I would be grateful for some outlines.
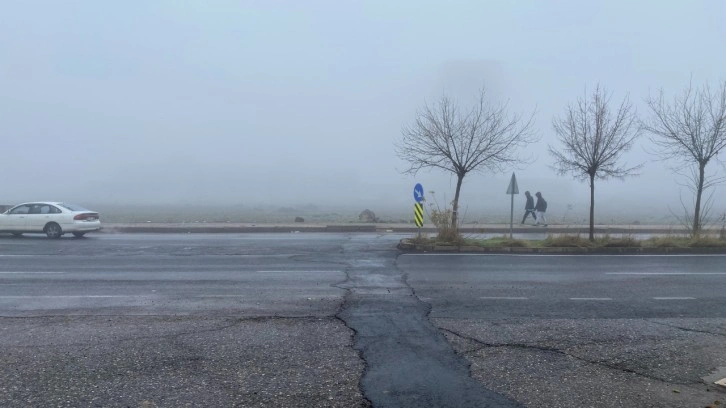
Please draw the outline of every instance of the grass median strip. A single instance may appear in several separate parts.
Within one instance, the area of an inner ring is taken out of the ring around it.
[[[638,239],[631,235],[626,234],[617,236],[604,235],[597,237],[591,241],[581,234],[549,234],[546,238],[533,240],[525,239],[515,239],[504,236],[481,239],[472,238],[460,235],[455,240],[445,240],[438,237],[431,238],[424,236],[409,240],[414,245],[431,245],[445,247],[517,248],[721,248],[726,249],[726,236],[702,236],[697,238],[681,236],[658,236],[645,239]]]

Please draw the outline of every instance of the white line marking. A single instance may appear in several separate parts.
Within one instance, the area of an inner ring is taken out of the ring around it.
[[[255,272],[258,273],[325,273],[329,272],[334,273],[342,273],[342,271],[338,270],[259,270]]]
[[[488,253],[405,253],[400,256],[478,256],[501,257],[726,257],[726,254],[616,254],[553,254],[531,253],[521,254],[523,253],[498,253],[494,254]]]
[[[197,295],[194,297],[199,298],[228,298],[245,297],[248,295],[215,295],[212,294],[208,295]]]
[[[34,295],[17,295],[13,296],[0,296],[0,299],[22,299],[45,298],[127,298],[144,297],[148,297],[143,295]]]
[[[526,297],[480,297],[480,299],[489,300],[528,300],[528,298]]]
[[[205,294],[203,295],[195,295],[196,298],[235,298],[250,297],[249,295],[237,294]],[[338,298],[341,296],[335,295],[318,294],[316,295],[301,295],[296,296],[309,299],[323,299],[334,298]]]
[[[33,272],[25,271],[27,272],[21,271],[2,271],[0,274],[64,274],[67,272]]]
[[[726,275],[726,273],[722,272],[721,273],[715,272],[610,272],[604,274],[609,275]]]
[[[694,300],[697,298],[691,297],[653,297],[654,300]]]
[[[570,300],[581,301],[611,301],[614,299],[610,298],[570,298]]]

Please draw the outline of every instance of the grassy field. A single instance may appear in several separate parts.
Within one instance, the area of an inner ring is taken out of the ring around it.
[[[259,205],[255,206],[245,205],[187,205],[183,204],[149,205],[87,204],[87,207],[100,212],[103,221],[110,223],[255,223],[263,224],[270,223],[284,224],[294,222],[296,217],[303,217],[306,223],[319,223],[324,224],[360,222],[358,216],[366,207],[337,207],[311,204],[303,205]],[[598,218],[598,224],[621,225],[678,225],[678,220],[667,214],[646,214],[622,216],[604,214]],[[478,213],[469,211],[461,215],[461,226],[470,227],[483,224],[509,224],[509,214],[502,212],[486,212]],[[413,205],[409,208],[379,208],[371,207],[381,223],[413,223]],[[547,215],[551,225],[585,225],[589,220],[582,214],[568,213],[564,217],[553,213]],[[425,213],[425,223],[430,224],[429,215]],[[515,218],[522,215],[517,213]]]
[[[91,208],[100,212],[104,223],[144,223],[148,222],[161,223],[243,223],[280,224],[293,223],[296,217],[302,217],[306,223],[344,223],[357,222],[359,213],[343,209],[326,209],[301,207],[297,208],[287,207],[206,206],[182,205],[163,206],[159,205],[131,206],[97,205]]]

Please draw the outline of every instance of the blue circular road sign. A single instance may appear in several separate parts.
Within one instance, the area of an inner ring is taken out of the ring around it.
[[[423,186],[419,183],[417,183],[414,188],[413,194],[416,202],[420,202],[423,201],[424,197],[424,193]]]

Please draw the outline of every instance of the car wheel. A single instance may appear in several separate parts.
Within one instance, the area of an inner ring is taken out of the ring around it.
[[[48,238],[55,239],[60,238],[63,233],[61,227],[56,223],[50,223],[48,224],[47,224],[44,230]]]
[[[73,232],[73,234],[76,238],[80,238],[84,237],[85,233],[86,232]]]
[[[23,233],[18,232],[14,232],[11,234],[15,237],[19,237],[22,236]]]

